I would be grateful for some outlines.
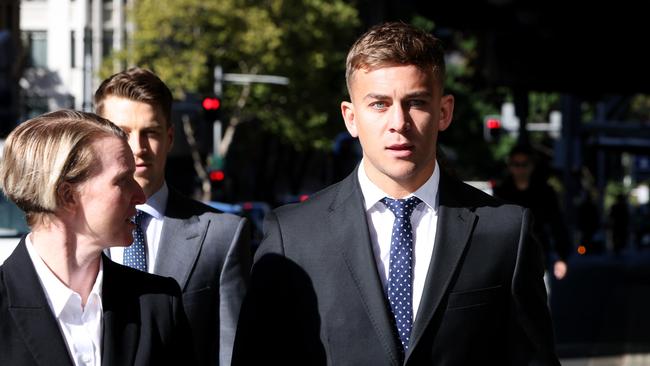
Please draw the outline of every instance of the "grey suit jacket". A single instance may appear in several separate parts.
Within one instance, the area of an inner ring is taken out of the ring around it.
[[[194,363],[194,356],[188,324],[182,307],[180,290],[174,280],[141,272],[115,263],[103,256],[104,274],[102,291],[103,319],[102,365],[181,365]],[[73,364],[64,339],[26,249],[23,239],[12,254],[0,268],[0,365],[41,366],[64,366]]]
[[[530,236],[529,211],[517,206],[507,205],[442,173],[439,189],[440,208],[434,249],[419,309],[415,316],[408,352],[403,355],[390,309],[379,278],[370,239],[362,195],[355,172],[343,181],[324,190],[301,204],[283,207],[268,215],[265,224],[265,238],[256,253],[249,292],[243,306],[233,359],[234,365],[421,365],[560,365],[554,353],[552,329],[543,282],[543,267],[540,247]]]
[[[230,365],[235,332],[241,304],[247,288],[251,261],[250,235],[247,219],[238,216],[222,213],[206,205],[183,196],[170,188],[161,237],[153,272],[158,275],[173,277],[179,284],[183,293],[183,300],[197,350],[197,356],[200,365]]]

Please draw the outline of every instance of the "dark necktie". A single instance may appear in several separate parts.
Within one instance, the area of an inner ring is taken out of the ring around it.
[[[384,198],[380,201],[395,215],[391,238],[388,283],[388,299],[394,316],[399,337],[405,352],[408,348],[413,319],[412,292],[412,275],[413,235],[410,217],[414,209],[422,201],[413,195],[406,199],[395,199]]]
[[[145,212],[138,210],[135,219],[136,228],[133,231],[133,236],[134,240],[132,244],[124,250],[123,261],[124,265],[146,272],[147,270],[146,247],[146,239],[141,224],[143,218],[147,215]]]

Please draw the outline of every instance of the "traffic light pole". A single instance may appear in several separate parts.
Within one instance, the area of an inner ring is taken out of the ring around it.
[[[222,66],[218,65],[213,68],[214,81],[213,88],[213,92],[216,97],[220,99],[223,94],[223,83],[227,82],[235,84],[243,85],[247,87],[254,83],[282,85],[289,85],[290,79],[286,77],[275,75],[243,74],[235,73],[224,73]],[[234,132],[232,122],[228,127],[224,135],[222,131],[222,122],[218,119],[213,122],[213,153],[215,158],[223,158],[226,148],[222,150],[222,144],[229,144]]]

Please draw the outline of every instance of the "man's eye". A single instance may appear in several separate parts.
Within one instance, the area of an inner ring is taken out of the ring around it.
[[[409,100],[408,102],[408,106],[411,107],[419,107],[424,105],[427,103],[423,100]]]
[[[378,101],[371,103],[371,108],[376,109],[384,109],[387,107],[387,103],[382,101]]]

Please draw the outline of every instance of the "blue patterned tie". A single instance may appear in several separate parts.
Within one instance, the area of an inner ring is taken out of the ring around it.
[[[144,233],[141,226],[142,220],[147,214],[145,212],[138,210],[135,219],[136,228],[133,231],[133,236],[134,240],[132,244],[124,250],[123,263],[127,266],[143,271],[147,272],[146,245],[145,246],[146,241]]]
[[[422,201],[413,195],[406,199],[395,199],[384,198],[380,201],[395,215],[391,238],[388,284],[388,298],[395,320],[399,337],[405,352],[408,348],[413,319],[412,292],[412,272],[413,238],[412,228],[410,217],[414,209]]]

